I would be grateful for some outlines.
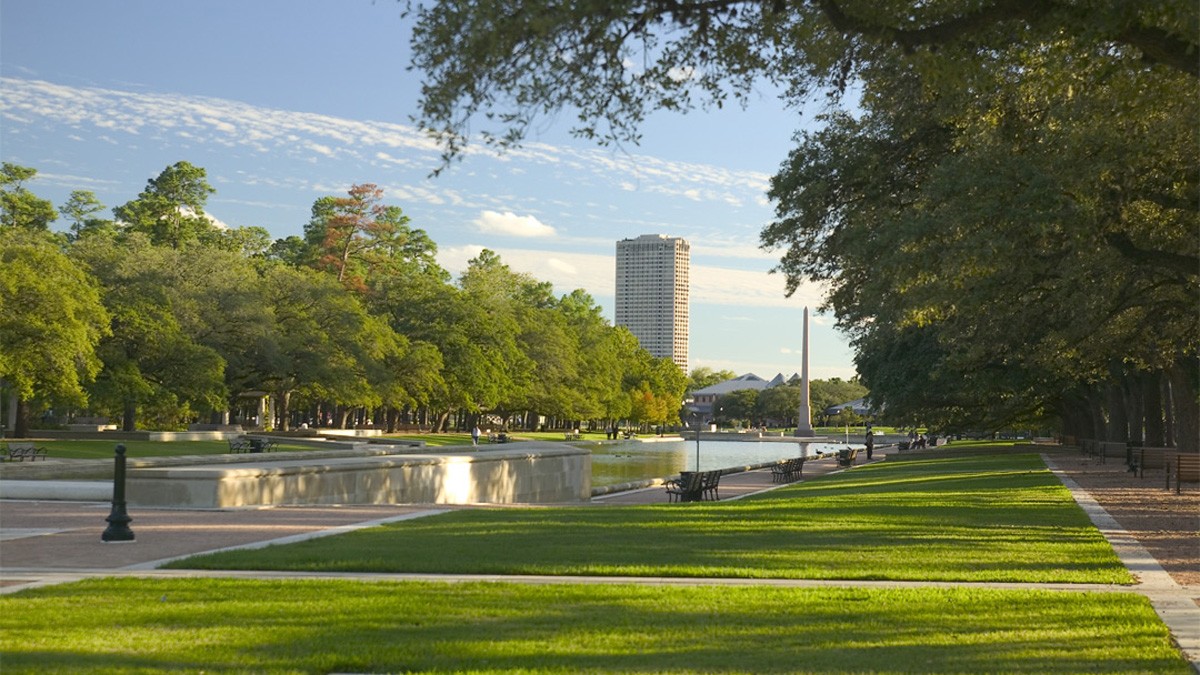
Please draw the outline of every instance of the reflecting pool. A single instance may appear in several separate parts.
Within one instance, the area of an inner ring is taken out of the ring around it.
[[[592,450],[592,487],[601,487],[654,478],[666,477],[684,471],[696,470],[697,446],[694,440],[670,440],[655,442],[629,442],[597,445]],[[819,453],[831,454],[844,447],[862,447],[859,443],[730,441],[702,440],[699,449],[699,470],[711,470],[755,464],[802,456],[814,456]]]

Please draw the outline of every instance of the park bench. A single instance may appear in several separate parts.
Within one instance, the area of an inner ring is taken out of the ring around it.
[[[569,431],[564,433],[564,439],[567,441],[576,441],[581,440],[581,433],[577,431]]]
[[[806,460],[805,456],[797,458],[783,460],[771,467],[773,482],[779,483],[792,481],[798,479],[802,473],[803,466]]]
[[[505,432],[494,433],[496,432],[492,432],[488,434],[488,439],[489,443],[506,443],[510,440],[508,436]]]
[[[250,448],[249,452],[270,452],[274,450],[276,443],[275,439],[263,437],[248,437]]]
[[[681,472],[680,478],[666,481],[665,488],[671,502],[690,502],[706,500],[719,500],[718,490],[721,473],[717,471],[707,471],[703,472]]]
[[[28,458],[31,461],[35,461],[40,457],[44,460],[47,455],[47,448],[35,446],[32,442],[9,442],[6,447],[4,461],[23,461]]]
[[[858,451],[857,448],[848,448],[838,451],[837,458],[838,465],[844,467],[849,467],[855,464]]]
[[[260,437],[240,437],[234,438],[228,440],[231,453],[254,453],[269,452],[274,450],[276,443],[275,439]]]
[[[1169,489],[1170,479],[1173,474],[1176,482],[1176,491],[1178,495],[1181,491],[1182,483],[1200,483],[1200,453],[1181,452],[1174,456],[1174,462],[1168,465],[1167,489]]]
[[[1093,439],[1079,439],[1079,446],[1081,451],[1086,457],[1099,459],[1099,463],[1106,463],[1104,454],[1101,451],[1101,447],[1099,442]]]
[[[1130,468],[1139,478],[1144,477],[1145,469],[1157,469],[1168,473],[1171,457],[1178,451],[1173,447],[1133,447],[1131,451],[1131,463]]]

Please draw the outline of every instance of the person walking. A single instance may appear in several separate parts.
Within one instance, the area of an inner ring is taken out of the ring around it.
[[[868,460],[872,459],[874,441],[873,440],[873,433],[871,430],[867,430],[865,438],[866,454]]]
[[[471,433],[472,441],[472,446],[478,446],[478,444],[481,432],[477,424],[473,428]]]

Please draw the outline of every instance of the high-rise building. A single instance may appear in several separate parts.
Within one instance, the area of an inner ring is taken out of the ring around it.
[[[685,239],[663,235],[643,235],[633,239],[624,239],[616,243],[616,281],[615,324],[628,328],[646,350],[656,357],[671,358],[685,373],[688,367],[690,246]]]

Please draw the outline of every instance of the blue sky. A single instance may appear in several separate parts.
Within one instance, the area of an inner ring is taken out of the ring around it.
[[[438,149],[411,126],[421,74],[407,71],[410,25],[401,19],[401,4],[387,0],[213,0],[195,1],[0,0],[0,157],[40,173],[29,189],[58,205],[75,189],[92,190],[110,209],[131,199],[166,166],[182,159],[205,168],[216,191],[206,209],[215,219],[233,226],[262,226],[276,238],[300,233],[315,199],[344,192],[354,183],[374,183],[438,243],[440,263],[456,274],[484,247],[497,251],[512,268],[554,283],[560,293],[583,287],[612,315],[615,241],[650,233],[686,237],[692,246],[690,364],[768,377],[800,371],[802,307],[819,305],[822,290],[807,285],[786,299],[782,276],[769,273],[779,255],[758,249],[758,234],[773,214],[764,192],[800,128],[813,124],[814,110],[786,109],[765,87],[748,108],[651,117],[644,126],[641,145],[607,149],[569,137],[570,114],[542,119],[523,148],[499,156],[479,146],[436,179],[427,175],[438,166]],[[814,378],[853,377],[852,352],[827,317],[813,316],[810,370]]]

